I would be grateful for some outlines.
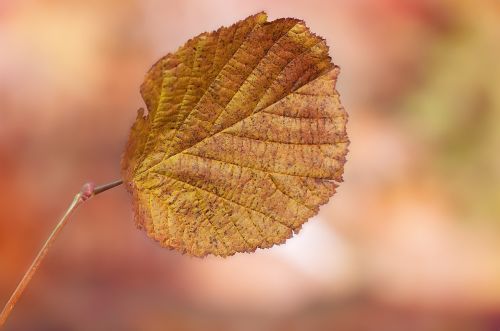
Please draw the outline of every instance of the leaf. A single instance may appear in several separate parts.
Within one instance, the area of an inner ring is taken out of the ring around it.
[[[339,70],[331,61],[325,40],[311,33],[302,20],[289,18],[266,22],[266,13],[259,13],[235,24],[193,38],[175,52],[160,59],[147,74],[141,90],[148,112],[140,110],[133,126],[122,162],[123,177],[133,198],[137,225],[163,246],[197,256],[213,255],[226,256],[239,252],[249,252],[284,242],[332,196],[342,176],[348,142],[345,127],[348,116],[340,103],[335,84]]]

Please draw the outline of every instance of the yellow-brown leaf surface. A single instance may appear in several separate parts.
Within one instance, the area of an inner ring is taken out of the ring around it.
[[[132,128],[122,163],[124,180],[133,196],[137,225],[163,246],[198,256],[210,254],[226,256],[239,252],[246,252],[284,242],[334,194],[337,182],[341,182],[348,142],[345,127],[348,116],[340,103],[335,84],[339,70],[331,61],[325,40],[311,33],[302,20],[289,18],[266,22],[266,13],[260,13],[234,24],[193,38],[175,52],[160,59],[147,74],[141,90],[148,112],[140,111]]]

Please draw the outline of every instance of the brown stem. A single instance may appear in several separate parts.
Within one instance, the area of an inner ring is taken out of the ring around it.
[[[52,245],[69,219],[70,215],[76,210],[76,208],[92,197],[98,194],[122,184],[122,180],[118,180],[107,184],[96,187],[91,183],[84,184],[80,192],[76,194],[72,202],[45,242],[37,255],[14,291],[0,314],[0,327],[4,325],[11,312],[29,283],[31,279],[47,254],[49,249]]]

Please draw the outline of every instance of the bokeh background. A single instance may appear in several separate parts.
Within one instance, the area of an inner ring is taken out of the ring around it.
[[[352,141],[343,183],[332,200],[285,245],[225,259],[215,258],[195,259],[162,249],[134,227],[130,199],[122,186],[101,195],[76,212],[6,324],[6,330],[391,330],[500,330],[500,3],[496,0],[433,0],[280,1],[40,0],[0,0],[0,306],[6,301],[45,238],[83,182],[91,180],[101,184],[118,178],[120,157],[137,109],[143,106],[138,90],[146,71],[160,56],[174,50],[188,38],[233,22],[265,9],[271,19],[289,16],[303,18],[314,32],[327,38],[335,64],[342,68],[338,89],[350,117],[348,131]]]

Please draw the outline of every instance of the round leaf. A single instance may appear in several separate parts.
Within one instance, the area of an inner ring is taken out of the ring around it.
[[[318,212],[319,206],[327,202],[341,180],[349,141],[345,129],[347,114],[341,105],[335,86],[339,70],[331,61],[325,40],[311,33],[302,20],[289,18],[266,22],[266,13],[260,13],[234,24],[193,38],[175,52],[160,59],[147,74],[140,91],[147,106],[147,114],[141,109],[133,126],[122,161],[122,169],[124,180],[133,197],[137,225],[163,246],[196,256],[214,255],[227,256],[239,252],[247,252],[281,243],[298,231],[303,223]]]

